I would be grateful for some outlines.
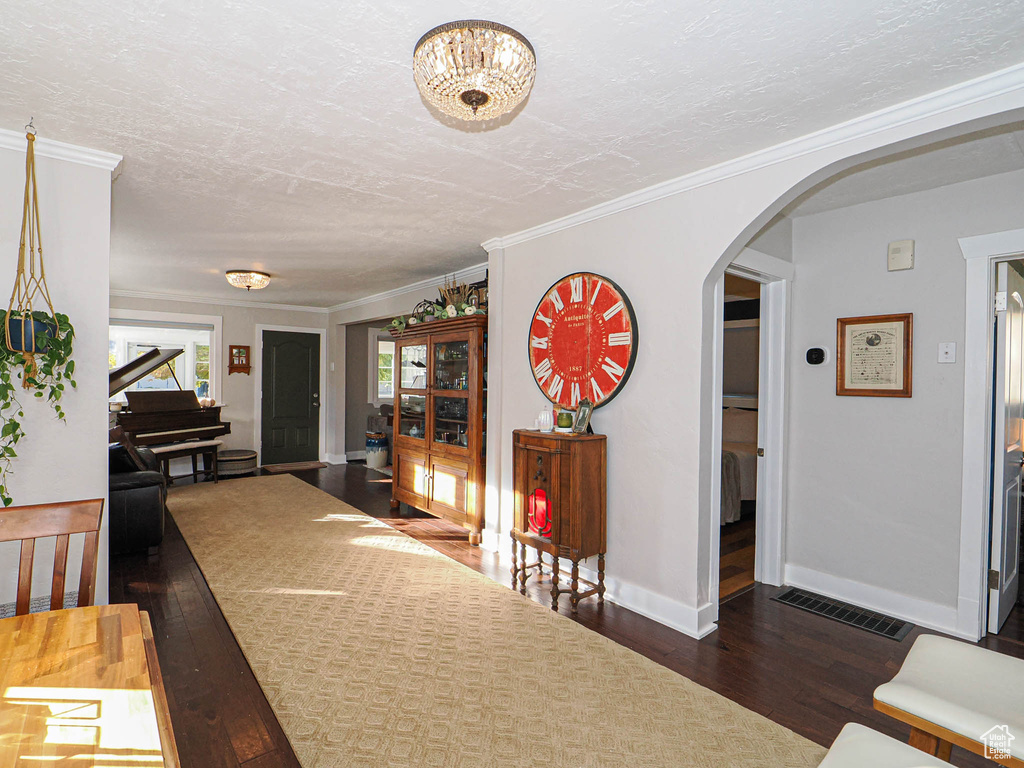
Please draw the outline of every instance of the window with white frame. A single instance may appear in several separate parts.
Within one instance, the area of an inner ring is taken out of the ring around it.
[[[199,398],[212,396],[211,363],[210,357],[212,328],[198,327],[182,327],[118,324],[112,323],[109,328],[108,367],[112,369],[121,366],[155,348],[180,348],[184,353],[127,388],[132,391],[139,390],[179,389],[193,389]],[[110,399],[124,402],[125,396],[123,392]]]
[[[368,402],[376,406],[393,401],[395,386],[395,368],[394,364],[395,350],[395,342],[389,337],[381,337],[378,329],[369,329],[368,390]]]

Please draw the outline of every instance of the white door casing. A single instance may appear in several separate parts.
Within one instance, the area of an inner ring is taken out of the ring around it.
[[[994,392],[994,442],[990,569],[998,575],[989,586],[988,632],[997,633],[1005,621],[1017,599],[1019,582],[1022,464],[1024,460],[1024,277],[1017,270],[1017,264],[1002,262],[997,265],[996,328]]]

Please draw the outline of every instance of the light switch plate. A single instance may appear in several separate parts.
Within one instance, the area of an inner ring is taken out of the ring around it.
[[[897,271],[913,269],[914,265],[914,248],[915,244],[914,240],[902,240],[890,242],[888,248],[888,271]]]
[[[945,343],[939,343],[938,348],[938,363],[956,363],[956,343],[950,342]]]

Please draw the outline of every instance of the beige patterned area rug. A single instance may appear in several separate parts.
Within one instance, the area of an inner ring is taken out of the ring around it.
[[[470,768],[546,766],[551,768],[756,766],[815,767],[825,753],[820,746],[496,583],[290,475],[210,482],[172,489],[168,505],[304,768],[335,766]]]

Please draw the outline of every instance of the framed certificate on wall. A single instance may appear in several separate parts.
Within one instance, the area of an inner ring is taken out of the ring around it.
[[[912,352],[913,314],[886,315],[839,318],[837,322],[837,361],[836,394],[847,396],[912,397]]]

